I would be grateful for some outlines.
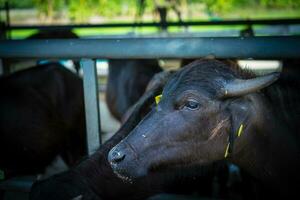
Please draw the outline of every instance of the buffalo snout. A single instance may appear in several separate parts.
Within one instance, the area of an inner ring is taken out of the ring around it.
[[[132,146],[126,143],[127,142],[122,142],[112,148],[108,154],[108,161],[113,171],[118,177],[123,179],[126,180],[130,180],[135,178],[136,177],[145,176],[147,172],[147,168],[140,168],[140,160],[139,160],[135,151]]]

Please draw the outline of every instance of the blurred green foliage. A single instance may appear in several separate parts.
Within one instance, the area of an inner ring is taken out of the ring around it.
[[[72,21],[81,22],[86,20],[91,16],[96,15],[109,17],[113,16],[124,15],[130,15],[135,12],[136,0],[126,0],[128,1],[120,0],[69,0],[68,3],[68,7],[69,15]]]
[[[143,9],[143,13],[149,13],[153,14],[155,10],[155,2],[159,0],[8,0],[11,7],[14,8],[37,8],[40,17],[53,18],[55,14],[63,10],[67,10],[67,15],[73,22],[84,22],[93,16],[107,17],[122,16],[135,16],[139,13],[141,2],[146,6]],[[250,8],[254,10],[257,8],[272,9],[300,9],[300,0],[163,0],[166,1],[176,1],[180,5],[188,5],[192,9],[194,4],[200,4],[204,6],[204,11],[209,16],[221,16],[224,14],[229,13],[238,9],[248,9]],[[4,5],[5,0],[0,0],[0,5]]]
[[[226,13],[236,9],[257,8],[264,8],[268,9],[272,8],[285,9],[291,8],[292,9],[299,9],[300,7],[300,0],[187,0],[189,4],[192,3],[197,3],[201,2],[205,4],[208,12],[218,14],[222,13]]]
[[[300,6],[300,0],[260,0],[260,4],[263,6],[270,8],[299,8]]]
[[[61,0],[33,0],[33,2],[38,11],[40,17],[42,17],[46,19],[50,19],[50,20],[54,17],[55,13],[56,12],[64,8],[65,2]]]

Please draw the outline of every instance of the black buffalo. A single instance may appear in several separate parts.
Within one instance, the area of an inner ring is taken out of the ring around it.
[[[203,59],[192,63],[178,72],[171,78],[163,89],[161,101],[136,127],[131,133],[110,151],[108,157],[110,163],[116,174],[126,179],[141,177],[151,173],[159,172],[178,167],[187,166],[205,166],[218,161],[226,160],[236,164],[246,171],[263,186],[262,194],[268,196],[275,196],[290,197],[298,194],[300,175],[299,171],[300,163],[300,136],[299,132],[300,106],[299,80],[286,80],[284,74],[274,85],[270,85],[279,78],[279,72],[260,77],[255,77],[249,72],[216,60],[207,60]]]
[[[86,155],[85,132],[85,124],[82,80],[78,76],[66,69],[62,65],[55,63],[41,65],[6,76],[0,77],[0,169],[4,171],[7,178],[18,175],[34,174],[43,172],[44,168],[52,161],[57,154],[61,154],[64,159],[69,166],[73,166],[79,159]]]
[[[149,84],[146,92],[134,106],[130,116],[117,133],[113,137],[100,147],[98,151],[75,167],[69,171],[52,177],[46,180],[36,182],[32,188],[30,196],[32,200],[41,200],[54,199],[58,200],[71,199],[144,199],[155,194],[163,192],[169,193],[190,194],[196,192],[198,195],[210,197],[219,197],[231,199],[230,192],[234,192],[235,197],[241,195],[241,191],[235,192],[231,190],[234,178],[229,175],[226,163],[220,163],[216,162],[214,165],[207,167],[188,167],[188,174],[186,168],[173,170],[169,170],[159,173],[149,173],[147,176],[132,180],[124,181],[122,177],[116,175],[113,171],[107,159],[107,155],[110,149],[128,135],[144,117],[150,111],[154,101],[154,97],[159,94],[163,86],[170,76],[170,72],[163,72],[154,76],[153,80]],[[251,188],[244,185],[247,188],[246,192],[251,193]]]

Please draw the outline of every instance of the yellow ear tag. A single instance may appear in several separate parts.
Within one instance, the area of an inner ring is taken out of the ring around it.
[[[238,134],[237,134],[239,138],[241,136],[243,129],[243,124],[241,124],[238,130]]]
[[[162,97],[162,95],[157,95],[155,98],[156,105],[159,103]]]
[[[229,145],[230,145],[229,142],[226,148],[224,158],[228,157]]]

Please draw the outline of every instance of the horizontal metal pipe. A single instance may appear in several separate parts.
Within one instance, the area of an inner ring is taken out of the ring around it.
[[[275,58],[300,58],[300,36],[281,36],[279,37],[250,37],[246,38],[240,37],[213,37],[215,38],[203,37],[149,38],[123,38],[115,39],[111,38],[105,39],[69,39],[35,40],[5,40],[0,42],[0,58],[90,58],[197,58],[211,55],[220,58],[241,58],[245,59],[250,58],[262,59]]]
[[[62,29],[85,28],[108,28],[131,27],[159,27],[163,25],[167,27],[180,26],[199,26],[203,25],[207,26],[222,25],[283,25],[300,24],[300,19],[260,19],[256,20],[230,20],[208,21],[193,21],[177,22],[157,23],[159,22],[133,23],[115,23],[93,24],[84,24],[62,25],[12,25],[6,29],[12,30],[29,29],[52,30]]]

